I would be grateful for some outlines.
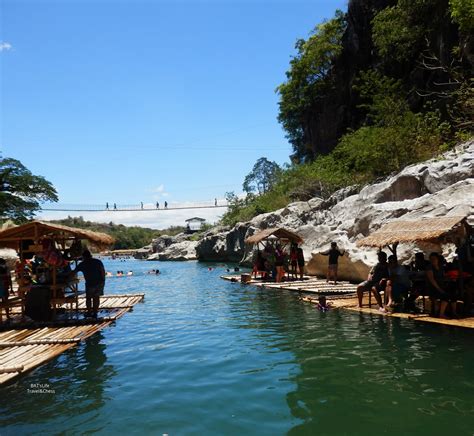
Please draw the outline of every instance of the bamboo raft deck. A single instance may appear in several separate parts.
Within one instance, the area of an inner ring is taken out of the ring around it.
[[[317,304],[319,295],[325,295],[328,301],[334,309],[342,309],[359,313],[412,320],[418,322],[437,324],[458,327],[474,329],[474,316],[456,319],[444,319],[433,317],[425,313],[416,314],[400,312],[379,312],[373,297],[372,300],[372,307],[368,307],[369,305],[368,294],[364,292],[363,307],[359,309],[356,294],[356,289],[357,285],[346,282],[340,282],[336,285],[328,283],[324,280],[308,276],[303,280],[291,281],[279,283],[269,282],[265,282],[253,279],[245,284],[248,284],[269,289],[279,289],[289,291],[298,292],[302,301],[314,304]],[[241,282],[241,275],[227,275],[221,277],[222,279],[235,282]]]
[[[356,297],[351,297],[343,299],[337,297],[333,298],[329,297],[328,300],[334,308],[340,308],[354,312],[387,317],[396,318],[407,319],[419,322],[439,324],[457,327],[470,328],[474,328],[474,317],[472,316],[455,319],[445,319],[433,317],[426,313],[420,313],[416,314],[403,312],[381,312],[377,309],[376,304],[373,303],[372,307],[368,307],[368,297],[364,296],[362,309],[358,307],[358,302]],[[318,302],[314,297],[304,296],[300,299],[304,301],[314,304]]]
[[[36,323],[37,327],[33,328],[21,328],[21,324],[0,333],[0,385],[12,380],[21,375],[54,358],[106,327],[132,309],[134,305],[144,300],[144,294],[133,294],[128,295],[112,295],[102,296],[100,300],[100,310],[109,313],[95,320],[85,320],[71,319],[66,323],[62,322]],[[85,310],[85,298],[79,298],[79,310]]]
[[[273,289],[279,289],[304,293],[323,295],[335,295],[354,294],[357,286],[346,281],[340,281],[335,285],[332,283],[328,283],[324,280],[315,277],[305,276],[303,280],[292,280],[278,283],[270,282],[265,282],[260,279],[251,279],[247,284]],[[241,282],[241,275],[226,275],[220,277],[225,280]]]

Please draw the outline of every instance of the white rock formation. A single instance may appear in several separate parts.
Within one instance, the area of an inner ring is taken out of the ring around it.
[[[154,260],[169,261],[197,260],[196,251],[197,241],[182,241],[173,244],[169,246],[163,251],[161,253],[157,253],[152,256],[158,256]],[[148,260],[153,260],[149,257]]]
[[[399,173],[379,183],[369,185],[357,192],[351,187],[338,191],[327,200],[315,198],[305,202],[293,203],[282,209],[255,217],[250,222],[237,224],[233,229],[212,232],[201,240],[197,247],[198,258],[204,260],[236,260],[240,256],[244,261],[248,261],[250,256],[249,249],[244,244],[244,239],[260,229],[279,226],[295,230],[304,238],[303,250],[308,261],[307,267],[308,273],[326,275],[327,258],[317,254],[327,249],[332,241],[337,241],[339,246],[347,251],[347,256],[340,259],[339,276],[343,279],[360,280],[365,279],[370,266],[376,262],[376,250],[356,248],[356,241],[374,231],[387,222],[402,217],[406,219],[415,219],[423,217],[437,217],[449,215],[461,215],[474,216],[474,141],[470,141],[445,154],[440,158],[407,167]],[[404,244],[399,247],[398,254],[402,261],[406,261],[416,247]],[[418,247],[424,251],[439,250],[439,247],[426,245]]]

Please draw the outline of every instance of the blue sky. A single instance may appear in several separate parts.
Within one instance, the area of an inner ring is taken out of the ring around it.
[[[190,202],[224,197],[226,191],[240,192],[243,179],[258,158],[264,156],[280,164],[287,162],[291,149],[276,118],[278,111],[276,88],[285,78],[296,40],[307,36],[317,23],[332,16],[336,8],[346,9],[346,1],[223,0],[219,1],[85,0],[80,1],[0,0],[1,124],[0,147],[4,155],[21,160],[32,172],[45,176],[57,188],[61,204],[150,203],[157,201]],[[86,218],[163,227],[187,217],[192,211],[184,214],[140,215],[83,214]],[[218,211],[208,211],[207,219],[214,220]]]

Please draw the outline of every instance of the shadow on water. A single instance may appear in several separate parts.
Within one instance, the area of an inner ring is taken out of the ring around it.
[[[295,389],[287,393],[286,400],[292,415],[296,419],[295,424],[288,433],[292,435],[309,434],[390,434],[450,431],[471,434],[474,427],[474,407],[472,400],[474,374],[472,332],[443,326],[425,325],[402,319],[358,314],[335,310],[325,313],[318,312],[314,306],[298,301],[295,295],[279,291],[259,290],[255,293],[243,290],[241,298],[254,300],[246,306],[252,308],[253,323],[244,326],[255,328],[255,334],[266,341],[267,345],[293,354],[295,367],[289,376]]]
[[[32,372],[15,383],[2,388],[2,400],[0,408],[0,426],[4,429],[7,425],[13,433],[16,427],[20,427],[23,432],[34,428],[34,424],[38,423],[68,420],[72,423],[77,416],[90,417],[96,415],[108,399],[104,395],[104,390],[108,381],[115,373],[113,366],[107,363],[106,348],[102,332],[98,332],[77,347],[70,349],[57,358]]]

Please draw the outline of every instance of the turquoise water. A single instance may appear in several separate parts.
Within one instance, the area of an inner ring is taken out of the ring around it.
[[[209,272],[209,264],[120,261],[108,261],[105,266],[112,271],[133,269],[135,276],[107,279],[107,293],[145,292],[145,301],[110,327],[8,386],[0,388],[0,434],[128,434],[211,435],[388,434],[474,434],[474,352],[472,331],[418,324],[408,321],[336,311],[321,314],[311,305],[298,301],[295,295],[280,291],[264,290],[223,281],[218,277],[226,271],[217,265]],[[27,391],[38,383],[55,393],[33,394]],[[159,276],[145,275],[145,270],[158,267],[163,273]]]

